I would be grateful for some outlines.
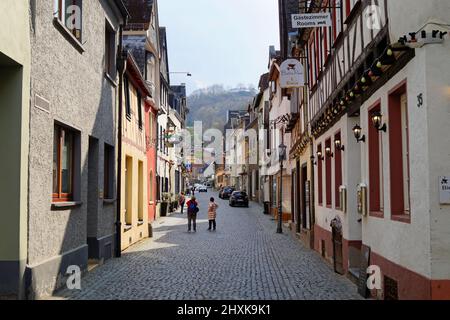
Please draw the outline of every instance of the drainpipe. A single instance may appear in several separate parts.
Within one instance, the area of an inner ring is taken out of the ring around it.
[[[126,69],[127,57],[127,53],[123,53],[123,25],[120,26],[119,35],[118,58],[119,85],[118,88],[119,92],[118,99],[118,130],[117,134],[118,146],[117,174],[116,207],[116,240],[115,257],[121,257],[121,196],[122,174],[122,135],[123,101],[123,77]]]

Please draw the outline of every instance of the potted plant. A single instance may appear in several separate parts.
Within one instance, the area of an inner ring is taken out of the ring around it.
[[[162,193],[161,209],[160,215],[164,217],[165,216],[167,216],[168,210],[168,205],[170,201],[170,194],[168,193]]]

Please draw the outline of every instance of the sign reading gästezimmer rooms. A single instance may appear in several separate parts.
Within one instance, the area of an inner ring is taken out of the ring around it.
[[[292,27],[295,28],[301,28],[322,27],[331,27],[332,24],[331,15],[330,13],[312,13],[310,14],[293,14],[292,17]]]

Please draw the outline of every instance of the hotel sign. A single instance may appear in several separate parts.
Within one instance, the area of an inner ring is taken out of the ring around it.
[[[280,84],[281,88],[299,88],[304,86],[305,84],[304,69],[302,64],[298,60],[294,59],[287,59],[281,64],[280,69]]]
[[[331,27],[332,23],[331,14],[329,13],[313,13],[309,14],[292,14],[292,28],[304,28],[325,27]]]
[[[443,176],[439,178],[440,202],[440,204],[450,204],[450,176]]]

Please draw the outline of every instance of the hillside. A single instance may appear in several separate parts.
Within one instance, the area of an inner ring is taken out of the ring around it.
[[[202,90],[194,91],[188,98],[188,106],[190,110],[187,121],[187,126],[193,126],[194,121],[203,121],[203,126],[204,130],[211,128],[223,129],[226,120],[227,110],[242,110],[247,108],[249,103],[251,103],[256,93],[255,89],[251,87],[243,87],[227,90],[222,87],[224,86],[216,85]]]

